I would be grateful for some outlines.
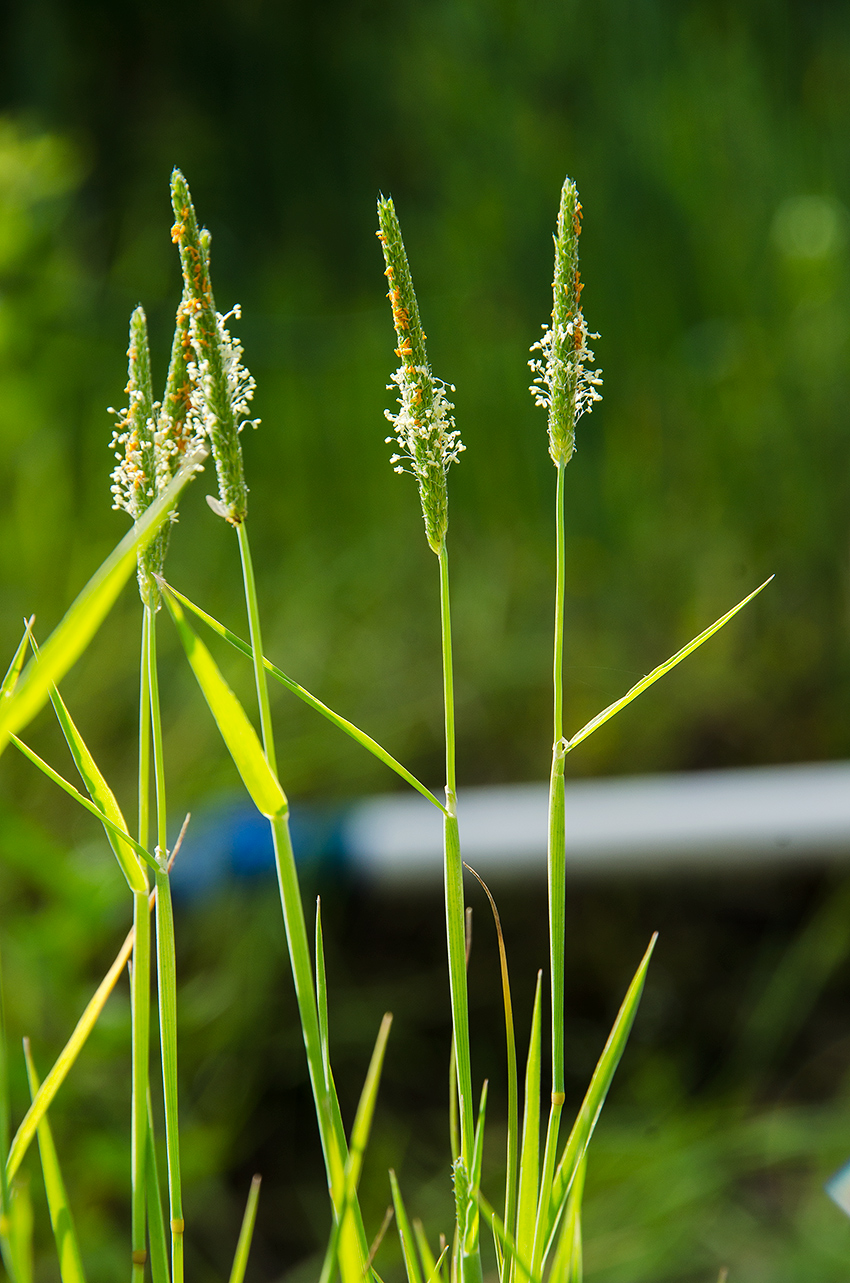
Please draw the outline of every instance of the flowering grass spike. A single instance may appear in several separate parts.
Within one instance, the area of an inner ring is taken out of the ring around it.
[[[239,435],[246,421],[247,410],[255,389],[254,380],[242,363],[242,347],[226,328],[231,316],[241,316],[238,306],[225,316],[216,312],[209,271],[209,234],[199,229],[188,186],[181,172],[176,169],[172,175],[171,190],[175,220],[171,237],[179,247],[185,286],[185,299],[193,357],[188,367],[193,382],[192,407],[204,435],[208,436],[213,450],[219,486],[219,500],[209,500],[212,508],[237,527],[247,514],[247,493]]]
[[[593,403],[600,400],[601,370],[588,368],[595,359],[586,341],[600,336],[588,332],[581,308],[581,284],[578,263],[578,241],[581,230],[581,206],[575,184],[568,177],[563,184],[555,238],[555,270],[553,284],[553,310],[550,327],[544,326],[544,335],[530,350],[542,354],[528,363],[535,376],[530,389],[537,404],[549,411],[549,453],[557,467],[568,462],[575,448],[575,425],[582,414],[591,412]]]
[[[155,408],[153,401],[146,317],[143,308],[137,307],[131,315],[128,352],[128,381],[125,391],[128,399],[126,407],[118,412],[109,406],[109,412],[119,418],[111,442],[117,461],[112,476],[113,509],[124,509],[134,521],[142,515],[156,496]]]
[[[390,458],[397,473],[408,472],[417,478],[428,543],[438,556],[445,542],[448,522],[446,473],[465,448],[454,425],[453,406],[445,393],[455,389],[435,377],[429,366],[416,298],[393,200],[381,198],[378,203],[379,227],[378,235],[383,248],[395,329],[398,340],[397,354],[401,361],[388,388],[398,388],[398,412],[385,412],[395,431],[386,442],[398,445],[399,451]]]

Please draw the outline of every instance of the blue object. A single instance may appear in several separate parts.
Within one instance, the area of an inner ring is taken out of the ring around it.
[[[273,875],[275,868],[269,820],[237,797],[224,797],[211,804],[192,818],[171,874],[172,889],[179,898],[194,899],[209,893],[232,878],[250,878]],[[348,808],[343,806],[299,804],[290,813],[290,829],[295,857],[299,866],[340,867],[347,863],[344,839],[344,823]]]

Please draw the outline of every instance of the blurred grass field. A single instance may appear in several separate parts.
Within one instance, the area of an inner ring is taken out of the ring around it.
[[[777,581],[731,629],[569,761],[586,774],[825,759],[850,753],[848,395],[850,320],[850,16],[845,5],[604,0],[595,6],[486,0],[308,5],[224,1],[213,7],[11,0],[0,25],[0,642],[10,654],[26,612],[44,637],[127,521],[109,509],[109,404],[121,404],[128,313],[140,299],[149,313],[160,382],[179,283],[167,234],[167,174],[179,162],[211,229],[220,304],[243,303],[242,337],[264,425],[245,442],[267,653],[430,781],[441,773],[436,587],[409,486],[387,467],[385,386],[394,363],[374,214],[376,192],[392,193],[402,216],[435,371],[452,382],[467,453],[451,476],[460,783],[541,779],[547,771],[551,486],[544,425],[527,392],[527,351],[548,311],[551,212],[565,170],[577,179],[584,206],[584,305],[605,374],[604,402],[584,421],[568,480],[567,724],[576,727],[774,570]],[[850,1227],[820,1192],[823,1179],[850,1154],[842,1000],[848,976],[838,961],[825,1000],[814,989],[780,1073],[750,1065],[734,1085],[708,1020],[673,1021],[670,1049],[648,1023],[599,1138],[588,1176],[588,1275],[602,1280],[696,1280],[735,1260],[732,1280],[845,1278]],[[189,1241],[198,1278],[220,1275],[247,1177],[273,1116],[282,1140],[315,1163],[315,1197],[281,1180],[280,1200],[298,1205],[285,1230],[263,1204],[256,1277],[275,1278],[321,1242],[321,1178],[315,1135],[281,1095],[305,1090],[275,902],[260,889],[185,913],[181,1004],[193,1211],[205,1231]],[[3,935],[12,1029],[55,1051],[125,930],[118,881],[103,842],[24,765],[7,754],[0,783]],[[126,1059],[126,994],[111,1002],[56,1132],[89,1137],[66,1161],[96,1280],[115,1274],[126,1157],[115,1065]],[[734,903],[764,901],[759,935],[735,904],[713,917],[678,887],[682,932],[669,927],[666,997],[697,962],[712,973],[734,951],[734,1024],[832,884],[767,878]],[[133,796],[137,611],[129,595],[63,689],[119,795]],[[381,768],[295,703],[276,697],[281,776],[296,797],[339,797],[391,786]],[[594,932],[576,930],[574,1043],[601,1032],[627,974],[634,918],[623,888],[575,900],[576,923],[591,903]],[[235,783],[171,644],[163,647],[166,746],[175,812]],[[227,623],[244,632],[232,547],[205,509],[202,486],[189,496],[173,539],[169,576]],[[438,910],[391,995],[399,1012],[424,1007],[440,1065],[447,1031]],[[438,1147],[405,1136],[391,1062],[366,1193],[380,1216],[384,1165],[407,1144],[425,1205],[442,1174]],[[337,971],[339,1039],[351,1042],[351,1095],[362,1072],[372,1011],[392,1004],[377,942],[354,987]],[[532,982],[521,940],[539,930],[534,887],[516,925],[514,983]],[[821,1056],[833,1067],[783,1097],[778,1085]],[[34,746],[58,761],[59,739],[45,715],[33,730]],[[378,913],[340,889],[339,932],[347,912]],[[651,929],[654,895],[632,888]],[[247,694],[251,672],[234,665],[227,675]],[[261,1062],[275,1067],[274,1084],[244,1069]],[[733,1010],[721,983],[708,1007]],[[404,924],[411,907],[380,906]]]

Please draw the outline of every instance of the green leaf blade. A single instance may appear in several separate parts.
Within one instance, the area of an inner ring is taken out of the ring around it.
[[[263,657],[263,666],[280,684],[366,749],[425,797],[445,815],[446,809],[442,802],[372,737],[333,710],[282,671],[267,658]],[[254,658],[251,646],[173,587],[163,581],[161,585],[164,594],[176,599],[205,623],[215,633],[248,658]]]
[[[62,1283],[85,1283],[85,1277],[72,1215],[52,1133],[45,1111],[37,1127],[38,1141],[47,1202],[59,1261]],[[31,1096],[33,1099],[40,1085],[31,1054],[29,1039],[24,1039],[24,1052]]]
[[[771,575],[768,579],[731,609],[662,664],[657,667],[639,681],[623,696],[593,718],[567,742],[566,751],[571,751],[612,718],[652,685],[675,667],[719,631],[769,584],[775,576]]]
[[[252,799],[260,812],[271,820],[288,812],[287,798],[277,778],[270,768],[258,736],[239,701],[222,676],[210,653],[188,624],[180,606],[172,597],[166,595],[166,601],[194,674],[235,765]]]
[[[586,1151],[631,1030],[643,990],[649,964],[657,939],[655,932],[631,982],[598,1062],[555,1173],[551,1204],[553,1211],[544,1262],[551,1248],[552,1241],[580,1164]]]
[[[243,1283],[252,1241],[256,1218],[261,1182],[261,1175],[254,1174],[247,1199],[239,1236],[229,1279],[229,1283]]]
[[[516,1250],[521,1259],[528,1261],[532,1259],[538,1195],[540,1126],[541,1038],[541,995],[542,973],[538,971],[526,1068],[522,1136],[519,1169],[519,1187],[517,1205]]]
[[[206,449],[198,449],[189,457],[173,480],[115,548],[90,579],[42,648],[38,662],[30,659],[12,695],[0,703],[0,753],[6,748],[10,734],[22,730],[46,702],[51,687],[58,683],[87,647],[136,565],[137,555],[147,547],[176,503],[185,485],[195,474],[206,456]]]

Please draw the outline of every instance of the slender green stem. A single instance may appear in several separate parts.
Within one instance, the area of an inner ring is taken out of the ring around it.
[[[161,866],[156,873],[156,924],[159,1015],[171,1232],[172,1283],[182,1283],[184,1229],[179,1147],[177,1045],[176,964],[173,914],[169,876],[167,870],[167,811],[163,744],[158,679],[156,637],[156,614],[146,605],[150,707],[157,814],[157,858]]]
[[[150,737],[150,719],[149,710],[150,704],[148,650],[147,637],[149,622],[149,612],[146,608],[143,613],[141,648],[139,738],[139,759],[138,802],[139,824],[138,840],[143,847],[147,848],[149,835],[151,758]]]
[[[460,1126],[460,1157],[457,1161],[463,1168],[455,1172],[456,1191],[469,1181],[472,1172],[474,1132],[466,966],[466,927],[461,853],[456,805],[455,724],[448,559],[444,542],[439,553],[440,575],[441,630],[446,746],[446,801],[447,813],[444,817],[444,878],[448,956]],[[464,1207],[457,1200],[460,1283],[480,1283],[482,1276],[478,1230],[478,1205]]]
[[[147,889],[134,892],[134,937],[131,973],[132,1049],[131,1092],[131,1150],[132,1196],[131,1225],[132,1283],[144,1283],[146,1255],[146,1190],[147,1102],[149,1083],[150,992],[150,915]],[[148,611],[143,612],[141,645],[138,788],[139,816],[138,840],[141,846],[147,847],[149,832],[150,784],[150,758],[148,660]]]
[[[348,1150],[336,1093],[332,1081],[326,1083],[315,985],[303,907],[291,839],[288,812],[270,819],[279,888],[290,960],[331,1197],[336,1214],[340,1213],[344,1196],[344,1171]],[[258,602],[246,522],[236,524],[240,551],[264,750],[271,769],[277,773],[275,747],[262,645]],[[359,1204],[355,1204],[355,1216],[347,1219],[342,1231],[343,1238],[354,1235],[352,1248],[365,1263],[367,1248]]]
[[[149,1068],[150,991],[150,921],[147,891],[134,892],[134,940],[131,979],[132,1032],[131,1143],[132,1195],[131,1232],[132,1264],[132,1283],[144,1283],[145,1271],[147,1104]]]
[[[552,1081],[551,1102],[539,1191],[532,1257],[532,1272],[539,1269],[548,1231],[549,1209],[561,1114],[564,1102],[564,995],[566,874],[564,769],[566,746],[563,736],[563,670],[565,591],[564,460],[557,463],[556,506],[556,574],[554,626],[553,685],[553,752],[549,796],[548,855],[547,860],[550,946]]]
[[[549,897],[552,1040],[552,1083],[553,1103],[563,1103],[564,1083],[564,966],[565,934],[565,853],[564,776],[565,744],[563,738],[563,673],[565,574],[564,480],[565,464],[560,462],[557,471],[556,506],[556,576],[553,679],[554,695],[554,735],[552,769],[550,780],[549,813],[548,883]]]
[[[457,1069],[460,1123],[460,1152],[468,1171],[472,1155],[473,1111],[465,951],[465,914],[461,856],[456,806],[455,731],[449,580],[447,551],[444,544],[439,555],[440,573],[441,627],[446,743],[446,793],[448,814],[444,818],[444,870],[449,970]]]
[[[267,681],[264,663],[257,594],[246,524],[243,520],[237,524],[237,529],[249,623],[249,634],[252,648],[263,744],[267,759],[272,770],[277,773],[276,757]]]

